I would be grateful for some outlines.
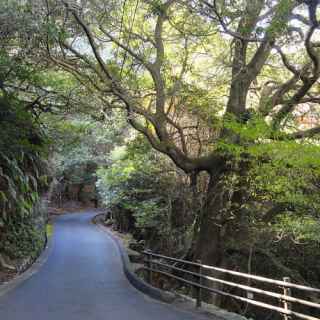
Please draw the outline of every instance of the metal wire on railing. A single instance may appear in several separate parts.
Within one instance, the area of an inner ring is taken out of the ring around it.
[[[289,282],[290,278],[286,277],[282,281],[259,276],[207,265],[202,264],[198,262],[193,262],[175,258],[153,253],[150,251],[144,251],[145,259],[145,268],[148,272],[148,282],[152,284],[152,273],[158,273],[177,280],[189,285],[197,290],[196,299],[196,306],[200,308],[202,299],[201,291],[203,290],[235,299],[259,307],[275,311],[283,315],[284,319],[286,320],[293,316],[300,319],[311,320],[320,320],[320,319],[313,316],[298,312],[293,310],[292,305],[298,304],[317,309],[320,315],[320,305],[319,303],[293,297],[290,289],[296,289],[311,293],[320,293],[320,289],[310,287]],[[222,273],[270,284],[279,286],[283,289],[283,293],[274,292],[247,285],[226,280],[204,274],[204,270],[211,270]],[[236,295],[219,289],[206,286],[202,284],[202,279],[235,288],[243,290],[247,293],[247,297]],[[248,298],[248,293],[254,293],[281,300],[282,307],[259,301]],[[192,271],[159,261],[160,260],[175,262],[198,268],[198,272]],[[171,272],[174,270],[197,278],[197,282],[192,281],[176,275]]]

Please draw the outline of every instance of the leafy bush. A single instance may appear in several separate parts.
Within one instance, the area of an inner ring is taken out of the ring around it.
[[[111,164],[107,167],[101,167],[97,172],[98,179],[97,187],[105,205],[110,209],[116,222],[123,221],[124,217],[131,223],[131,230],[126,230],[143,237],[156,249],[166,251],[184,251],[190,243],[190,229],[194,220],[194,216],[191,209],[192,203],[187,195],[190,190],[179,174],[165,157],[151,150],[142,138],[138,137],[125,147],[122,146],[114,149],[110,156]]]

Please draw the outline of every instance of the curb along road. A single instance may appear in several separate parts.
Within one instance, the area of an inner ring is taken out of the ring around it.
[[[123,265],[123,270],[128,280],[135,288],[153,298],[160,301],[168,303],[172,303],[176,299],[176,295],[172,293],[163,291],[150,285],[141,279],[136,275],[132,269],[131,263],[128,256],[126,250],[119,239],[112,234],[107,228],[98,223],[92,222],[97,226],[98,229],[105,233],[113,240],[117,247],[120,253]],[[94,216],[93,221],[94,221],[95,217]]]
[[[188,297],[183,297],[173,293],[161,290],[148,284],[136,275],[132,269],[132,265],[128,256],[126,249],[119,238],[112,233],[106,226],[103,226],[96,218],[101,214],[98,214],[92,219],[92,223],[101,231],[111,238],[119,250],[123,264],[123,269],[124,273],[131,285],[141,292],[159,301],[172,304],[178,308],[192,313],[199,316],[200,315],[205,316],[209,319],[216,320],[247,320],[246,318],[238,314],[232,313],[214,306],[203,303],[203,308],[201,309],[195,308],[195,300]]]

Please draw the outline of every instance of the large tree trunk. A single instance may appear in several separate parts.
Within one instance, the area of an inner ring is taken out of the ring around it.
[[[201,218],[195,246],[195,258],[200,260],[202,264],[216,266],[220,266],[223,264],[224,254],[224,249],[223,240],[225,227],[220,224],[221,214],[225,204],[224,198],[224,194],[222,179],[223,175],[221,174],[217,176],[210,175],[210,180],[208,184],[207,195]],[[204,291],[202,294],[203,299],[207,302],[217,304],[215,305],[220,305],[221,300],[219,296]],[[219,287],[211,281],[202,281],[203,284],[210,287],[219,289]],[[221,277],[221,274],[217,274],[214,272],[208,270],[204,270],[204,273],[208,275]]]
[[[223,187],[219,178],[216,178],[211,175],[210,180],[208,184],[207,195],[201,218],[200,219],[200,227],[199,232],[197,236],[196,251],[195,253],[196,257],[206,264],[219,264],[221,261],[221,255],[223,250],[220,239],[221,239],[221,226],[217,222],[220,213],[223,205],[221,202],[223,195]]]
[[[210,176],[210,180],[208,184],[206,201],[203,210],[199,226],[198,234],[196,236],[196,241],[194,254],[196,259],[200,259],[202,264],[221,267],[226,267],[227,262],[226,245],[228,236],[239,237],[239,228],[238,219],[230,220],[231,210],[235,215],[236,209],[241,207],[241,202],[245,201],[245,197],[243,193],[243,188],[239,188],[238,181],[235,186],[230,186],[227,181],[231,181],[225,177],[237,176],[238,177],[244,173],[230,168],[225,168],[218,173]],[[221,295],[207,293],[202,294],[206,302],[213,303],[218,306],[222,303]],[[211,276],[219,278],[223,278],[224,274],[204,269],[204,273]],[[212,281],[204,281],[203,284],[212,288],[221,289],[221,285],[217,284]],[[241,219],[241,213],[237,212],[238,218]],[[237,224],[237,228],[233,228],[235,223]]]

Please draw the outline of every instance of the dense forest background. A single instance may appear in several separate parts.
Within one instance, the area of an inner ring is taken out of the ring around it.
[[[119,231],[132,233],[136,240],[145,240],[145,247],[168,255],[276,278],[289,275],[294,282],[320,287],[320,227],[319,218],[320,192],[319,104],[320,98],[319,5],[317,0],[186,1],[178,0],[77,1],[41,0],[30,2],[11,0],[0,3],[0,208],[0,268],[22,268],[37,256],[45,242],[46,203],[50,201],[57,207],[68,201],[80,201],[86,206],[103,207],[111,213],[111,221]],[[240,313],[252,311],[245,306],[234,303],[230,308]],[[206,298],[223,306],[224,301],[215,297]]]

